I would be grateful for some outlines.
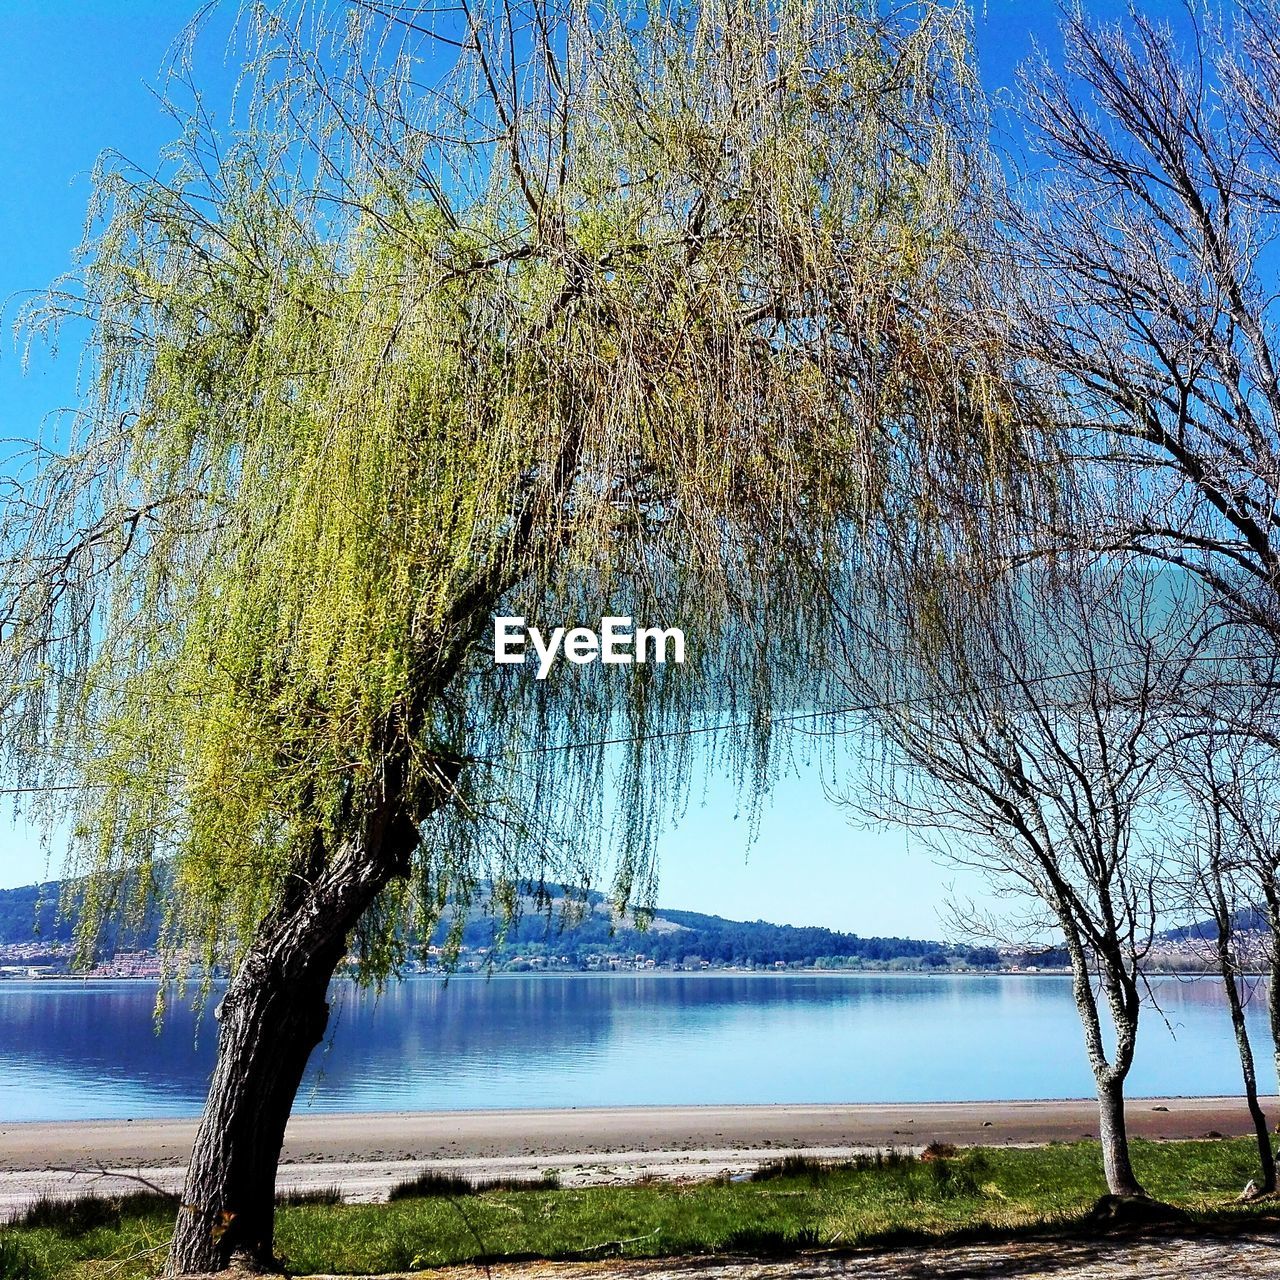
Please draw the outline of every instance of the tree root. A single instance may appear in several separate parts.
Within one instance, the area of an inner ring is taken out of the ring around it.
[[[1158,1224],[1184,1224],[1191,1220],[1185,1211],[1144,1194],[1118,1196],[1107,1193],[1097,1200],[1086,1217],[1086,1226],[1100,1232]]]

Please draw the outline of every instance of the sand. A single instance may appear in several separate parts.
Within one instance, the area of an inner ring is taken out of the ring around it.
[[[534,1178],[553,1170],[565,1186],[623,1182],[646,1176],[688,1178],[744,1174],[766,1160],[793,1153],[836,1159],[875,1149],[917,1150],[932,1142],[1024,1145],[1097,1136],[1097,1114],[1092,1101],[1053,1101],[872,1105],[635,1107],[409,1113],[299,1114],[288,1125],[278,1188],[338,1187],[348,1200],[379,1200],[395,1182],[429,1167],[470,1177],[521,1176]],[[138,1180],[177,1190],[195,1131],[195,1120],[136,1120],[0,1124],[0,1210],[19,1207],[41,1193],[66,1195],[88,1190],[105,1192],[139,1186]],[[1253,1130],[1240,1098],[1147,1098],[1128,1102],[1129,1131],[1133,1136],[1170,1139],[1246,1134]],[[1277,1098],[1265,1102],[1275,1116]]]

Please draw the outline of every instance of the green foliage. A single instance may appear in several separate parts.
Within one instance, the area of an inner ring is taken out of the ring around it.
[[[140,916],[159,865],[167,867],[163,943],[234,958],[289,884],[361,849],[388,820],[413,822],[420,836],[412,877],[387,889],[356,938],[364,972],[380,978],[403,957],[405,920],[426,936],[445,903],[490,883],[501,915],[518,875],[589,879],[605,850],[617,851],[616,894],[651,898],[653,826],[682,803],[692,755],[684,730],[716,722],[709,748],[758,796],[776,768],[773,711],[809,702],[821,688],[826,583],[844,538],[910,473],[912,494],[941,474],[946,494],[997,482],[1017,453],[999,361],[976,334],[967,303],[983,286],[970,215],[984,183],[963,12],[925,6],[910,27],[823,0],[715,0],[700,6],[538,8],[529,28],[509,29],[509,10],[460,15],[454,44],[372,10],[244,11],[242,119],[218,132],[201,104],[175,107],[185,129],[156,174],[104,157],[79,272],[27,315],[34,334],[86,318],[85,401],[55,444],[36,447],[0,524],[0,707],[7,764],[51,824],[72,820],[85,954],[109,915]],[[687,631],[688,666],[565,667],[543,682],[489,657],[494,613],[566,625],[617,612]]]

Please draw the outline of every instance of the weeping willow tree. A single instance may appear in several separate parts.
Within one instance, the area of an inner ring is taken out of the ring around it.
[[[83,404],[15,469],[5,505],[0,650],[7,769],[53,822],[70,820],[84,946],[111,913],[136,911],[162,878],[165,946],[231,965],[209,1098],[195,1144],[170,1259],[173,1272],[222,1269],[238,1251],[272,1262],[274,1170],[296,1089],[326,1025],[329,978],[349,953],[375,979],[403,959],[407,923],[424,939],[447,906],[491,885],[507,900],[520,877],[585,876],[614,854],[619,901],[651,893],[650,836],[690,774],[693,730],[757,794],[770,780],[775,708],[808,702],[822,683],[827,565],[909,466],[922,513],[1017,464],[1018,420],[968,308],[983,286],[974,244],[983,187],[964,16],[925,5],[908,27],[826,0],[712,0],[704,5],[470,7],[444,10],[369,6],[241,11],[240,122],[217,129],[186,73],[181,136],[154,173],[105,157],[80,268],[27,317],[36,332],[87,319]],[[548,676],[492,661],[495,614],[566,626],[612,613],[687,631],[685,665],[559,666]]]

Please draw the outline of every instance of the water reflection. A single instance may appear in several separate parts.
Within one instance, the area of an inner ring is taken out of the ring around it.
[[[1053,976],[707,975],[541,976],[410,980],[390,988],[379,998],[345,983],[335,984],[330,1036],[312,1064],[298,1102],[317,1111],[635,1104],[904,1101],[1085,1096],[1092,1091],[1068,980]],[[142,983],[0,982],[0,1120],[196,1114],[208,1082],[216,1028],[209,1007],[198,1013],[176,1002],[158,1034],[152,1025],[155,985]],[[1172,1032],[1149,1010],[1131,1082],[1132,1093],[1238,1093],[1238,1070],[1221,990],[1212,980],[1161,979],[1152,985]],[[1257,990],[1248,1008],[1261,1066],[1271,1070],[1263,992]]]

